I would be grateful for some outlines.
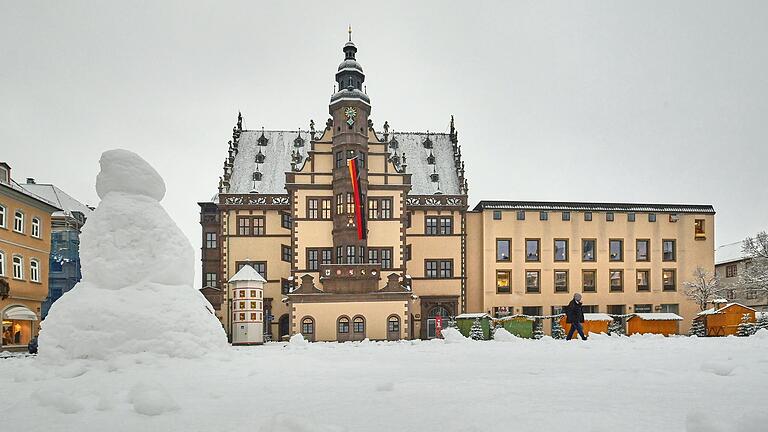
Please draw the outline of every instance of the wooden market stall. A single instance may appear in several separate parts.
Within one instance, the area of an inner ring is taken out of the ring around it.
[[[585,322],[583,324],[583,328],[585,335],[589,333],[608,333],[608,326],[614,320],[610,315],[602,313],[584,313]],[[570,330],[571,325],[566,323],[566,317],[564,316],[560,318],[560,323],[567,334]],[[575,337],[578,337],[577,332]]]
[[[466,313],[455,316],[455,320],[459,330],[464,337],[469,337],[472,326],[475,320],[479,320],[483,331],[483,338],[486,340],[491,339],[490,325],[491,317],[488,313]]]
[[[661,334],[667,336],[679,333],[679,322],[683,320],[682,316],[672,313],[636,313],[627,320],[627,335],[638,334]]]
[[[502,327],[510,333],[518,337],[525,338],[533,338],[533,329],[534,319],[524,315],[514,315],[493,320],[494,323]]]
[[[751,324],[756,322],[755,309],[736,303],[728,303],[721,307],[719,305],[701,312],[697,314],[696,320],[703,320],[707,332],[707,336],[721,336],[736,335],[738,330],[738,326],[745,314],[749,315]]]

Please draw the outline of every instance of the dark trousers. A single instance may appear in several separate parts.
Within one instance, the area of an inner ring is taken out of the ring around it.
[[[574,322],[576,323],[572,323],[566,339],[571,340],[575,331],[578,331],[579,336],[584,340],[588,338],[584,335],[582,323],[578,322]]]

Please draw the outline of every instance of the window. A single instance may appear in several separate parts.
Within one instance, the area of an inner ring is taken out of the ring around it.
[[[544,211],[541,211],[539,215],[541,221],[545,221],[548,220],[548,212]]]
[[[388,318],[387,325],[387,331],[391,333],[400,331],[400,321],[399,317],[395,316],[391,316]]]
[[[736,295],[736,290],[734,289],[729,289],[727,290],[726,291],[726,298],[727,300],[731,300],[735,299]]]
[[[14,217],[14,231],[21,233],[25,232],[24,231],[24,214],[20,211],[16,211]]]
[[[217,286],[217,273],[206,273],[205,276],[205,284],[206,286],[215,287]]]
[[[582,239],[582,261],[588,262],[592,262],[596,261],[596,239]]]
[[[346,249],[346,263],[349,264],[354,264],[355,262],[355,246],[347,246]]]
[[[540,272],[537,270],[529,270],[525,272],[526,286],[526,293],[540,293]]]
[[[651,313],[652,311],[652,305],[650,304],[635,304],[634,307],[634,312],[637,313]]]
[[[320,204],[321,208],[320,219],[328,220],[331,219],[331,210],[332,206],[330,198],[324,198],[320,199]]]
[[[676,240],[663,240],[662,245],[662,254],[663,261],[676,261]]]
[[[307,219],[318,219],[319,213],[319,200],[315,198],[309,198],[307,202]]]
[[[413,212],[409,211],[407,212],[406,213],[406,228],[411,228],[412,226],[412,222]]]
[[[453,233],[452,228],[452,218],[450,217],[441,217],[439,221],[439,234],[442,235],[450,235]]]
[[[630,222],[635,222],[636,220],[636,214],[634,213],[628,213],[627,216],[627,221]]]
[[[0,206],[0,227],[5,228],[7,227],[6,222],[6,207],[1,205]]]
[[[590,212],[585,212],[584,215],[584,220],[587,221],[592,221],[592,213]]]
[[[554,270],[554,291],[557,293],[564,292],[568,292],[568,270]]]
[[[541,316],[542,314],[542,309],[544,309],[540,306],[523,306],[522,309],[522,313],[523,315],[532,316]]]
[[[445,279],[453,277],[453,260],[425,260],[425,277],[430,278],[436,278]]]
[[[338,333],[344,334],[349,333],[349,318],[345,317],[340,317],[338,320]]]
[[[339,215],[344,214],[344,210],[343,195],[340,193],[336,195],[336,214]]]
[[[381,218],[384,219],[391,219],[392,217],[392,199],[388,198],[384,198],[386,199],[381,199]]]
[[[582,270],[582,292],[596,292],[596,270]]]
[[[292,219],[291,214],[285,212],[281,212],[281,227],[287,229],[291,229],[292,227]]]
[[[510,239],[496,239],[496,261],[510,261]]]
[[[617,239],[610,239],[609,242],[609,260],[614,262],[623,260],[623,240]]]
[[[599,309],[597,305],[583,305],[583,307],[582,308],[584,313],[598,313],[599,311]]]
[[[373,248],[369,248],[368,253],[368,262],[371,263],[379,263],[378,249]]]
[[[737,265],[735,264],[731,264],[726,266],[725,270],[726,276],[726,278],[730,278],[738,276],[737,275]]]
[[[236,264],[236,271],[240,271],[245,265],[249,265],[265,279],[267,279],[267,261],[237,261]]]
[[[330,248],[325,248],[320,250],[321,254],[321,264],[324,265],[328,265],[332,264],[332,249]]]
[[[660,312],[663,313],[672,313],[679,314],[679,305],[677,304],[660,304]]]
[[[292,260],[292,250],[290,246],[288,245],[281,245],[281,260],[285,262],[291,262]]]
[[[265,235],[265,216],[244,216],[237,218],[238,230],[238,236],[261,236]]]
[[[650,270],[637,270],[636,277],[637,286],[636,287],[637,291],[650,291],[649,281],[650,279]]]
[[[425,220],[425,234],[430,235],[448,235],[452,234],[452,217],[427,217]]]
[[[668,270],[663,270],[663,291],[676,291],[676,274],[675,270],[671,269],[666,269]]]
[[[31,226],[31,235],[36,238],[40,238],[41,236],[41,232],[40,219],[36,217],[32,219]]]
[[[314,333],[314,322],[312,318],[307,317],[303,319],[302,318],[302,322],[301,331],[303,335],[310,335]]]
[[[5,255],[3,251],[0,251],[0,276],[5,276]]]
[[[206,232],[205,235],[205,247],[208,249],[215,249],[217,246],[217,233],[213,232]]]
[[[386,249],[381,249],[381,265],[382,269],[392,269],[392,249],[388,248],[384,248]]]
[[[378,219],[379,217],[379,200],[377,199],[369,198],[368,203],[368,218],[371,220]]]
[[[287,279],[281,279],[281,293],[283,294],[287,294],[291,292],[291,281]]]
[[[30,259],[30,280],[33,282],[40,282],[40,268],[39,261],[35,259]]]
[[[540,260],[539,253],[539,243],[540,243],[539,239],[526,239],[526,255],[525,260],[531,262],[535,262]]]
[[[695,238],[698,239],[704,239],[706,238],[705,227],[705,220],[703,219],[695,219],[694,228],[695,226]]]
[[[251,219],[246,217],[237,217],[238,231],[238,236],[249,236],[251,233]]]
[[[409,244],[405,246],[404,251],[404,257],[405,261],[410,261],[412,258],[412,246]]]
[[[502,218],[502,212],[499,210],[494,210],[493,213],[493,220],[501,220]]]
[[[343,263],[343,247],[341,246],[337,246],[336,251],[336,264],[340,264]]]
[[[358,316],[353,319],[353,332],[356,333],[365,333],[365,322],[363,317]]]
[[[392,219],[392,198],[369,198],[368,203],[368,217],[373,220],[378,219]]]
[[[606,215],[606,221],[611,222],[613,222],[615,217],[613,212],[607,212]]]
[[[570,212],[562,212],[562,220],[565,221],[569,221],[571,220],[571,216]]]
[[[505,270],[501,270],[496,272],[496,281],[497,293],[510,293],[510,271]]]
[[[351,215],[355,213],[355,209],[354,207],[355,205],[353,193],[349,192],[347,193],[346,194],[346,213]]]
[[[520,210],[516,212],[516,219],[519,220],[525,220],[525,214],[526,212],[522,210]]]
[[[554,242],[554,261],[565,262],[563,261],[568,261],[568,239],[556,239]]]
[[[609,286],[610,288],[610,292],[619,292],[623,291],[623,270],[610,270],[609,274],[610,278],[610,282]]]
[[[319,268],[318,264],[320,263],[318,259],[318,255],[320,251],[316,249],[307,249],[307,270],[316,270]]]
[[[13,278],[16,279],[23,279],[23,258],[20,256],[13,256]]]
[[[651,222],[656,222],[656,214],[652,213],[649,213],[648,216],[648,221]]]
[[[336,168],[340,168],[344,166],[344,164],[345,160],[343,151],[339,151],[335,153],[335,164]]]
[[[636,242],[636,261],[650,261],[649,250],[650,240],[646,239],[637,239]]]

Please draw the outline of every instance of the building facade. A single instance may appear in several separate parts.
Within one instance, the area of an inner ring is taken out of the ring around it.
[[[768,298],[764,297],[753,291],[746,291],[740,288],[739,283],[739,277],[750,264],[751,259],[743,253],[743,242],[736,242],[719,246],[715,251],[715,274],[721,287],[725,288],[724,295],[725,299],[729,302],[739,303],[761,312],[768,312]]]
[[[217,193],[210,202],[201,202],[203,291],[214,304],[227,331],[231,334],[232,298],[227,281],[247,263],[266,279],[263,302],[265,331],[273,340],[300,333],[313,340],[434,338],[442,319],[468,312],[547,314],[568,302],[570,294],[581,288],[585,270],[593,269],[595,291],[586,296],[596,312],[671,311],[690,315],[693,311],[682,295],[678,285],[698,265],[712,267],[714,212],[711,206],[497,202],[483,201],[472,212],[468,208],[468,185],[453,117],[446,133],[394,132],[386,121],[379,131],[373,126],[371,101],[364,90],[365,75],[356,58],[358,48],[350,41],[343,47],[344,57],[334,77],[339,90],[330,97],[328,119],[323,128],[287,131],[244,128],[242,115],[237,117]],[[593,239],[595,261],[580,261],[582,239]],[[636,262],[637,247],[644,247],[649,258]],[[671,244],[674,260],[664,260],[662,250]],[[537,262],[526,255],[537,239]],[[621,262],[608,258],[619,245]],[[506,258],[498,259],[497,247],[506,247]],[[637,290],[635,279],[645,277],[646,285]],[[553,250],[564,250],[568,259],[562,261]],[[539,292],[524,288],[535,279]],[[593,221],[577,221],[589,214]],[[517,220],[521,210],[528,219]],[[609,276],[616,288],[609,290]]]
[[[60,210],[55,204],[27,191],[12,179],[10,165],[0,162],[0,318],[2,318],[2,338],[0,342],[0,349],[26,346],[30,339],[38,334],[41,317],[42,302],[48,294],[49,258],[51,247],[51,214]]]

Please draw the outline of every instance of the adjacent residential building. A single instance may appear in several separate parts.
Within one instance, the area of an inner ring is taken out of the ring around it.
[[[41,312],[43,320],[53,303],[72,288],[81,278],[81,269],[79,253],[80,233],[82,228],[93,209],[77,200],[53,184],[46,184],[36,183],[33,178],[27,178],[26,182],[20,185],[23,189],[52,203],[61,209],[52,214],[50,230],[51,242],[51,251],[49,259],[49,290],[48,295],[43,303]]]
[[[240,114],[233,130],[217,192],[211,201],[201,203],[203,293],[213,302],[226,329],[231,334],[233,297],[227,281],[247,263],[266,279],[263,302],[265,333],[274,340],[299,332],[313,340],[435,338],[441,319],[467,313],[546,315],[559,310],[575,292],[583,292],[590,311],[603,313],[674,312],[686,318],[680,329],[686,331],[697,308],[679,288],[698,265],[713,270],[714,209],[707,205],[620,204],[484,201],[468,210],[468,187],[457,130],[451,117],[446,132],[395,132],[386,121],[380,129],[373,127],[371,101],[365,91],[365,77],[352,41],[343,46],[344,57],[335,74],[338,91],[329,98],[329,118],[321,129],[311,122],[308,130],[247,129]]]
[[[740,241],[719,246],[715,251],[715,274],[721,286],[725,288],[725,299],[729,302],[739,303],[757,310],[758,311],[768,311],[768,299],[755,292],[746,292],[739,287],[739,277],[750,264],[750,258],[743,253],[743,242]]]
[[[0,341],[0,350],[25,346],[39,331],[42,303],[48,294],[49,258],[51,247],[51,214],[62,210],[53,203],[26,190],[11,178],[11,166],[0,161],[0,317],[2,321],[2,337]]]

